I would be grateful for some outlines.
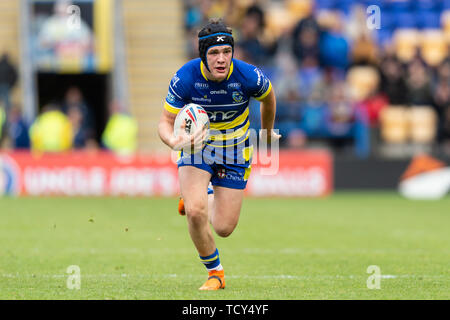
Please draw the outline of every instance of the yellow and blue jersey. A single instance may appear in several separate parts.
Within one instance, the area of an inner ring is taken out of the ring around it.
[[[270,81],[259,68],[252,65],[236,59],[232,59],[229,73],[226,79],[220,82],[211,81],[205,75],[203,62],[199,58],[190,61],[180,68],[171,79],[168,92],[164,106],[167,111],[176,114],[188,103],[194,103],[202,106],[208,114],[210,122],[210,136],[202,153],[204,160],[213,159],[217,164],[217,159],[221,158],[225,164],[245,168],[250,168],[252,152],[249,136],[249,103],[251,98],[262,100],[270,93],[272,86]],[[214,171],[220,179],[228,169],[221,168]],[[247,170],[244,175],[248,176]],[[182,165],[183,160],[178,163]]]
[[[259,68],[239,60],[233,59],[230,67],[230,71],[226,79],[221,82],[215,82],[207,79],[204,72],[205,68],[200,58],[190,61],[177,71],[170,83],[165,103],[165,110],[177,114],[186,103],[195,103],[201,105],[208,114],[210,122],[210,140],[207,144],[217,147],[229,146],[242,142],[248,138],[249,118],[249,103],[251,97],[259,100],[264,99],[269,93],[272,86],[270,81]]]

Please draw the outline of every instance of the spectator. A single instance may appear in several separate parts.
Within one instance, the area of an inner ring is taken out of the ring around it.
[[[68,117],[70,109],[78,109],[80,115],[80,119],[76,120],[82,121],[79,125],[80,134],[84,137],[83,141],[87,142],[89,140],[95,140],[95,129],[93,116],[91,110],[88,106],[84,99],[83,95],[81,91],[78,87],[72,86],[67,91],[65,95],[64,101],[62,105],[62,110]],[[74,117],[77,118],[75,115],[76,111],[72,110]]]
[[[184,1],[185,9],[185,18],[184,16],[185,29],[189,32],[202,23],[203,19],[202,13],[198,7],[198,1],[194,0],[186,0]]]
[[[83,115],[79,107],[74,106],[70,106],[67,112],[67,116],[72,126],[73,130],[73,139],[72,143],[74,149],[96,149],[97,145],[96,141],[88,137],[88,131],[84,130],[82,125],[83,121]]]
[[[128,155],[136,151],[137,147],[137,135],[138,127],[135,119],[121,110],[121,106],[116,102],[112,102],[110,105],[110,117],[102,136],[102,141],[105,147],[116,153]]]
[[[11,141],[11,146],[15,149],[30,149],[29,127],[27,123],[23,117],[21,110],[18,106],[13,106],[10,111],[9,117],[8,118],[9,122],[8,129],[8,135]]]
[[[447,58],[437,67],[435,80],[434,81],[436,85],[441,82],[446,83],[448,84],[446,85],[450,85],[450,58]]]
[[[298,72],[298,67],[291,55],[281,52],[277,55],[276,60],[277,67],[273,76],[271,80],[273,85],[276,90],[277,94],[277,99],[282,100],[300,100],[300,80]]]
[[[51,104],[45,106],[42,111],[41,115],[39,115],[30,128],[29,133],[31,141],[31,146],[33,151],[44,152],[60,152],[70,150],[72,147],[73,132],[71,123],[66,116],[57,105]]]
[[[434,106],[440,118],[444,116],[445,111],[449,106],[450,108],[450,89],[449,85],[446,81],[445,79],[441,79],[437,85],[434,91],[433,96]]]
[[[450,156],[450,107],[447,107],[444,112],[443,120],[442,123],[441,140],[443,144],[444,150],[444,151],[449,158]]]
[[[17,71],[14,65],[10,62],[8,54],[4,53],[0,60],[0,98],[3,105],[5,109],[5,113],[8,114],[10,107],[10,92],[12,88],[13,88],[17,81]]]
[[[320,38],[320,57],[321,65],[325,67],[333,67],[345,71],[349,64],[350,52],[349,44],[343,34],[342,29],[342,22],[337,14],[330,14],[327,22]]]
[[[351,53],[352,57],[352,65],[377,65],[378,53],[378,48],[372,40],[367,34],[362,33],[356,40],[353,45]]]
[[[333,85],[328,102],[328,113],[327,117],[328,129],[331,134],[335,136],[342,136],[347,134],[351,129],[354,119],[354,111],[352,106],[348,98],[348,91],[345,82],[338,82]]]
[[[314,67],[319,65],[319,54],[320,56],[319,45],[320,29],[317,22],[313,16],[311,16],[301,20],[295,27],[292,34],[292,45],[293,53],[297,60],[300,66]]]
[[[248,8],[241,24],[241,36],[238,42],[239,47],[242,49],[249,60],[246,62],[257,65],[266,65],[269,57],[269,50],[261,43],[260,38],[265,26],[263,10],[258,5],[253,5]]]
[[[395,56],[384,58],[381,64],[381,91],[385,93],[391,105],[401,105],[407,103],[407,91],[405,78],[405,74],[403,68]]]
[[[407,91],[408,103],[411,105],[431,105],[433,101],[432,96],[431,81],[429,73],[424,64],[418,59],[414,59],[409,65],[407,71]]]

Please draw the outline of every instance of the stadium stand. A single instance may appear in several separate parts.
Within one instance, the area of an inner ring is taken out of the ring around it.
[[[130,98],[131,112],[138,122],[139,131],[138,136],[139,150],[154,150],[164,148],[155,132],[161,111],[163,100],[167,93],[167,86],[173,74],[185,59],[183,54],[182,13],[180,2],[176,0],[154,1],[128,0],[122,2],[123,8],[128,74],[128,85],[130,92]],[[166,21],[171,21],[170,25]]]
[[[344,0],[319,0],[313,1],[287,0],[283,1],[246,1],[234,16],[245,16],[245,10],[251,6],[263,7],[265,26],[258,37],[262,44],[268,44],[267,38],[276,40],[275,49],[262,64],[262,68],[271,79],[277,91],[278,107],[276,124],[285,138],[282,142],[287,147],[300,144],[290,142],[290,134],[296,142],[306,140],[306,145],[323,140],[333,148],[335,139],[346,137],[354,147],[354,154],[360,157],[366,157],[377,152],[378,146],[395,143],[410,144],[419,143],[433,148],[446,122],[443,116],[450,104],[434,102],[441,67],[448,59],[448,46],[450,42],[450,1],[413,0]],[[328,116],[334,112],[331,92],[338,85],[347,93],[340,108],[349,112],[352,126],[366,129],[360,130],[350,129],[343,135],[342,127],[337,131],[329,130]],[[195,30],[203,21],[218,14],[203,6],[198,12],[198,23],[185,24],[188,35],[195,41]],[[367,28],[367,20],[375,11],[366,10],[371,4],[379,7],[381,26],[373,29]],[[239,19],[232,19],[224,8],[220,14],[234,29],[238,45],[242,26]],[[192,15],[201,2],[213,4],[222,1],[205,1],[185,0],[185,6]],[[251,53],[239,48],[239,56],[253,62]],[[256,123],[258,114],[257,105],[253,106]],[[186,54],[195,58],[195,50]],[[365,141],[370,141],[373,145],[365,146]],[[370,129],[371,139],[365,137]],[[360,152],[368,149],[372,151]]]

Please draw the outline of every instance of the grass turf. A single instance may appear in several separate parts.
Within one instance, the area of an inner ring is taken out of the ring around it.
[[[0,299],[292,299],[450,299],[450,197],[437,201],[412,201],[404,199],[393,193],[372,192],[368,193],[337,193],[325,199],[245,199],[238,227],[229,238],[215,238],[226,273],[226,289],[215,292],[200,292],[196,289],[206,280],[206,274],[188,234],[186,219],[177,214],[177,199],[149,198],[0,198]],[[67,289],[67,268],[71,265],[78,265],[81,271],[81,290]],[[367,289],[367,267],[375,264],[381,268],[381,289]]]

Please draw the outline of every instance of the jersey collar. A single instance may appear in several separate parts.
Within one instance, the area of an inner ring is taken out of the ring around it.
[[[205,67],[202,60],[201,62],[200,60],[200,67],[201,73],[205,80],[208,81],[210,80],[206,77],[206,75],[204,71],[204,67]],[[232,60],[231,63],[229,73],[226,79],[227,80],[229,79],[234,69],[234,65]]]

